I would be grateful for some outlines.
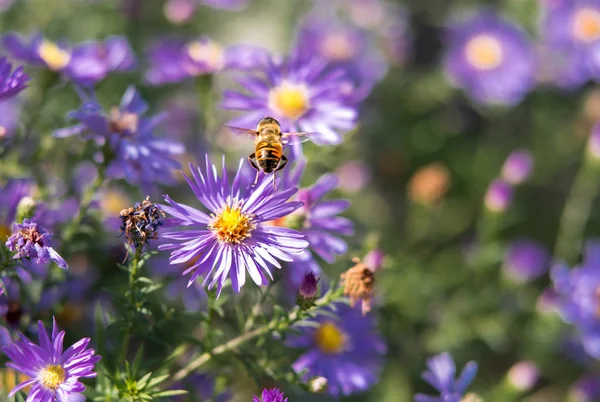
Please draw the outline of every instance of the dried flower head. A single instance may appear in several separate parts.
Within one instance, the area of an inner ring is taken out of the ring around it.
[[[371,310],[371,303],[374,292],[374,287],[375,283],[374,272],[358,258],[354,257],[352,261],[357,264],[341,275],[341,279],[343,280],[344,294],[345,295],[350,297],[351,306],[353,307],[358,300],[362,300],[362,310],[363,316]]]
[[[165,216],[164,212],[151,202],[148,195],[145,200],[141,202],[137,202],[133,208],[128,208],[121,210],[120,215],[122,220],[121,229],[121,235],[125,234],[128,244],[132,244],[136,248],[147,243],[148,240],[158,238],[158,229],[163,223],[160,219]]]

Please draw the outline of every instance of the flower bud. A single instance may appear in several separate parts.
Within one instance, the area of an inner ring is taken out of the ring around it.
[[[308,384],[309,388],[309,390],[313,393],[322,393],[326,391],[328,385],[328,381],[325,377],[319,376],[320,377],[315,377],[310,380]]]
[[[488,187],[484,202],[487,209],[493,212],[500,213],[504,212],[510,205],[512,201],[514,190],[510,185],[501,179],[494,179]]]
[[[528,179],[531,173],[533,166],[533,156],[527,151],[523,150],[519,150],[511,153],[506,160],[502,168],[502,178],[507,182],[514,185],[522,183]]]
[[[318,283],[320,279],[315,276],[314,272],[308,270],[305,274],[300,285],[297,296],[297,302],[298,306],[302,309],[307,309],[313,306],[318,294]]]
[[[17,206],[16,216],[17,222],[21,222],[25,219],[31,219],[35,213],[37,205],[34,199],[28,196],[24,196],[19,202]]]
[[[587,152],[589,156],[593,161],[600,162],[600,122],[593,127],[592,131],[588,140],[587,148]]]
[[[378,249],[374,249],[369,252],[363,259],[364,264],[372,271],[375,272],[379,270],[382,266],[385,257],[384,252]]]
[[[521,361],[512,366],[509,370],[507,376],[509,384],[513,386],[517,391],[526,392],[533,388],[539,379],[539,371],[536,365],[530,361]]]
[[[508,277],[515,282],[520,283],[526,283],[541,276],[547,271],[550,258],[548,251],[542,245],[535,241],[527,239],[521,239],[512,243],[505,254],[503,268]]]
[[[450,183],[450,174],[446,167],[440,163],[432,163],[422,168],[415,173],[410,180],[408,185],[409,195],[410,199],[417,203],[427,205],[432,205],[441,199],[449,189]]]

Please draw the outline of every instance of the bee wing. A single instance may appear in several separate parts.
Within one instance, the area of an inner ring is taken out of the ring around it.
[[[282,133],[282,142],[283,144],[287,144],[293,142],[297,142],[301,143],[305,142],[309,140],[311,136],[316,135],[318,135],[318,133],[303,132],[284,132],[286,133]]]
[[[255,137],[259,134],[256,131],[248,129],[230,126],[224,126],[228,129],[233,133],[237,135],[249,135]]]

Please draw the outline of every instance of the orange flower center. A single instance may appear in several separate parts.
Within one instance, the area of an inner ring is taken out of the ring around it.
[[[496,68],[501,64],[503,57],[503,48],[499,41],[494,36],[483,34],[474,37],[466,45],[465,50],[467,61],[476,68],[480,70],[490,70]]]
[[[213,219],[209,224],[209,229],[214,232],[220,241],[226,243],[239,243],[251,236],[251,232],[255,229],[256,225],[252,221],[252,217],[242,212],[240,206],[234,204],[234,206],[227,205],[221,212],[216,215],[212,215]]]
[[[575,38],[582,42],[588,43],[596,40],[600,38],[600,11],[590,8],[582,8],[575,13],[573,21],[573,34]]]

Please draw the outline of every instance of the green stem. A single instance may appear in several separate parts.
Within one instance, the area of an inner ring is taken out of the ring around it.
[[[558,232],[555,247],[555,256],[564,260],[569,263],[575,263],[582,246],[585,226],[588,219],[593,201],[597,194],[599,188],[598,183],[600,179],[600,172],[597,161],[593,160],[590,156],[586,156],[577,174],[568,196],[560,219]]]
[[[202,354],[190,361],[183,367],[173,375],[166,385],[166,388],[174,383],[183,379],[191,373],[209,361],[215,356],[231,351],[243,344],[251,340],[274,331],[282,331],[287,329],[299,321],[309,316],[311,312],[314,312],[320,308],[326,306],[343,297],[343,288],[339,288],[334,291],[331,291],[315,302],[315,306],[309,309],[304,311],[296,307],[292,311],[287,317],[287,320],[283,320],[279,317],[274,318],[270,322],[251,331],[243,334]]]
[[[134,309],[137,308],[137,296],[135,288],[135,284],[138,276],[143,247],[143,245],[141,245],[136,248],[130,267],[129,272],[128,292],[129,294],[129,303]],[[122,344],[121,355],[120,361],[124,361],[127,355],[127,352],[131,338],[131,324],[131,323],[127,326]]]

